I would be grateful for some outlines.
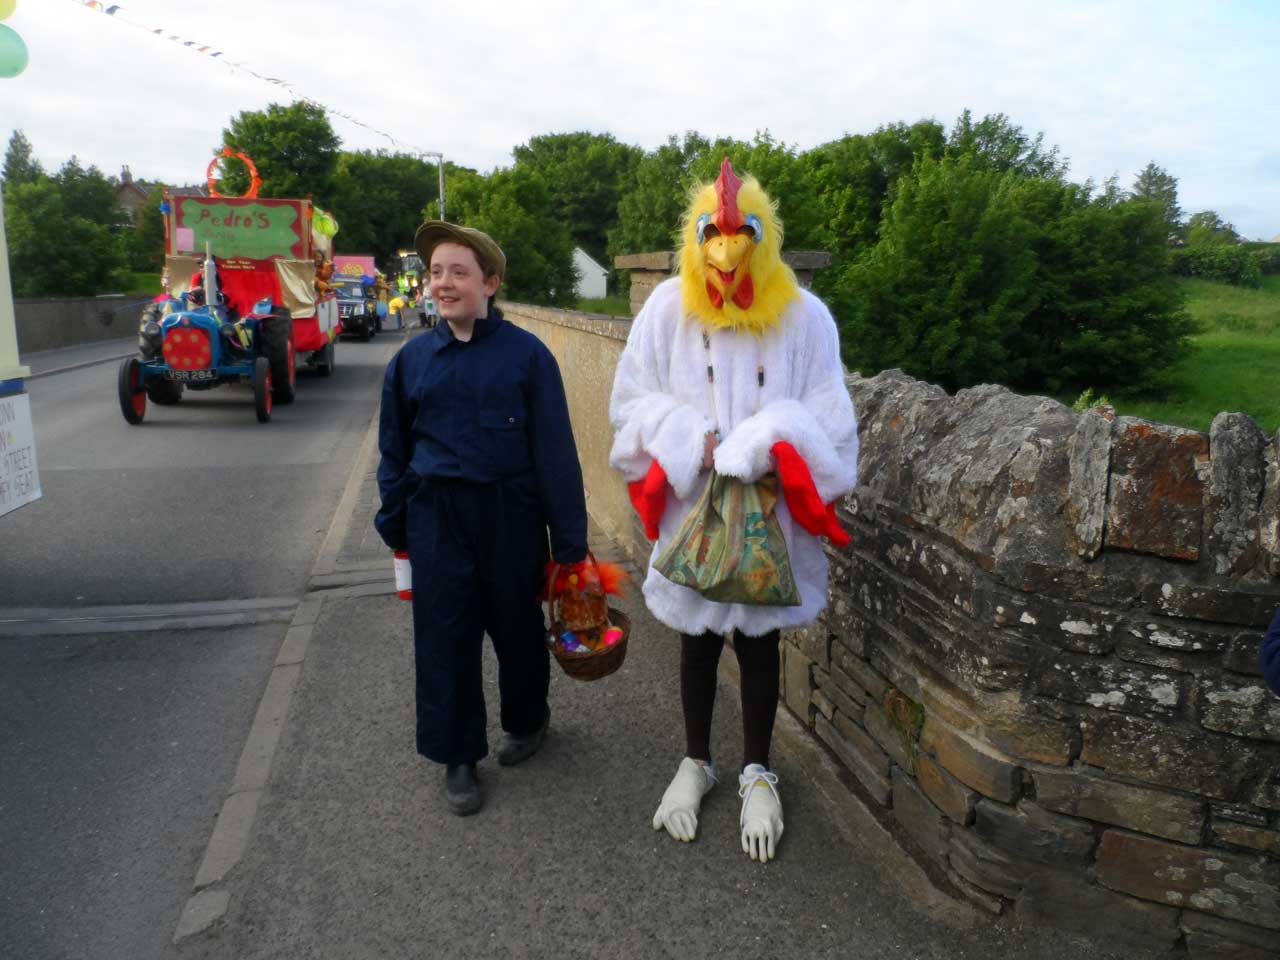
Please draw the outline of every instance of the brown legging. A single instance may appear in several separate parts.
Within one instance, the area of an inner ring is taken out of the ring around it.
[[[743,723],[743,767],[753,762],[769,767],[769,753],[779,694],[779,632],[774,631],[755,638],[735,631],[734,645],[739,667]],[[725,642],[722,636],[710,632],[697,636],[681,634],[681,696],[686,729],[687,755],[696,760],[711,761],[710,737],[717,678],[717,666]]]

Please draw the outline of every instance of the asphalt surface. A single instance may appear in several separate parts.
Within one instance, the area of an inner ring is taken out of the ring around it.
[[[380,375],[401,337],[386,332],[370,343],[340,342],[335,376],[325,379],[301,367],[295,403],[276,407],[270,424],[256,423],[250,387],[237,384],[199,393],[191,391],[174,407],[148,406],[144,423],[130,427],[119,413],[116,388],[117,363],[105,363],[29,380],[43,499],[1,518],[5,548],[0,551],[0,607],[66,607],[104,603],[151,603],[300,594],[315,550],[328,525],[363,432],[377,406]],[[35,370],[60,360],[43,353]],[[63,359],[80,362],[83,348]]]
[[[29,382],[44,499],[0,518],[0,877],[0,957],[146,960],[163,955],[186,899],[288,623],[289,609],[255,610],[255,598],[300,599],[377,404],[381,372],[403,337],[386,332],[371,343],[340,342],[337,370],[329,380],[302,371],[295,404],[278,408],[271,424],[257,424],[248,387],[227,387],[186,398],[174,408],[149,407],[146,421],[136,428],[123,422],[116,399],[114,359],[131,350],[131,342],[108,342],[23,357],[34,373]],[[171,615],[160,629],[130,629],[148,616],[194,600],[216,601],[239,626],[189,630]],[[108,615],[121,604],[139,604],[124,624]],[[74,636],[49,632],[81,612]]]

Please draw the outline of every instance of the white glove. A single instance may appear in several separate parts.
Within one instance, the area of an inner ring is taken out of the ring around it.
[[[739,777],[739,794],[743,801],[740,817],[742,848],[752,859],[763,863],[774,857],[776,846],[782,836],[784,828],[781,803],[777,788],[778,776],[759,764],[749,764]]]
[[[673,779],[664,794],[653,819],[653,829],[658,830],[664,827],[673,838],[685,842],[692,841],[696,835],[698,814],[702,797],[708,792],[717,781],[714,765],[704,765],[686,756],[681,762]]]

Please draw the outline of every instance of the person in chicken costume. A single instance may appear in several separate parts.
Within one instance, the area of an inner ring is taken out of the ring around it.
[[[811,623],[826,605],[828,567],[820,536],[844,546],[850,540],[835,516],[833,503],[855,486],[858,447],[856,419],[840,361],[837,329],[825,304],[802,288],[781,258],[782,230],[774,205],[754,178],[739,179],[726,158],[715,184],[696,187],[684,220],[677,276],[657,286],[635,319],[617,369],[609,408],[615,435],[610,462],[622,472],[649,539],[656,541],[642,592],[653,616],[681,634],[681,694],[687,750],[654,815],[653,826],[684,842],[695,838],[701,798],[718,782],[709,744],[718,664],[725,637],[732,636],[740,670],[744,749],[739,779],[741,843],[748,856],[763,863],[773,857],[783,830],[782,803],[768,758],[778,700],[779,630]],[[663,576],[653,565],[696,503],[711,470],[750,483],[775,472],[781,491],[775,510],[800,598],[798,606],[765,606],[716,602]]]

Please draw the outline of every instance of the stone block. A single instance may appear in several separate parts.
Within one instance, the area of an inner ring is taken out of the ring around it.
[[[1083,723],[1083,746],[1080,759],[1085,763],[1125,777],[1225,800],[1234,800],[1244,783],[1256,777],[1263,765],[1257,751],[1249,749],[1245,741],[1165,722],[1121,714],[1106,714],[1088,718]]]
[[[914,772],[914,742],[904,737],[903,732],[893,725],[882,708],[870,703],[865,707],[864,722],[866,730],[876,742],[900,767],[909,772]]]
[[[1241,737],[1272,742],[1280,742],[1280,700],[1262,682],[1242,681],[1234,677],[1225,676],[1204,676],[1200,680],[1201,723],[1207,728]]]
[[[1268,930],[1249,924],[1241,923],[1187,910],[1181,914],[1181,927],[1186,936],[1189,956],[1194,960],[1280,960],[1280,940],[1274,930]]]
[[[926,796],[954,822],[966,826],[972,823],[979,794],[953,777],[928,754],[919,754],[916,758],[916,771],[917,783]]]
[[[865,654],[865,640],[868,629],[867,622],[855,606],[852,596],[847,585],[837,586],[835,578],[836,571],[834,563],[830,574],[829,599],[825,619],[833,644],[839,644],[856,657]]]
[[[853,680],[864,690],[871,701],[879,703],[889,688],[889,682],[867,662],[842,650],[833,650],[833,666],[837,667]]]
[[[921,736],[920,747],[934,756],[937,762],[955,778],[985,796],[1007,803],[1015,801],[1021,792],[1021,771],[1017,764],[982,742],[953,729],[930,717],[926,722]]]
[[[885,806],[889,803],[891,795],[891,784],[889,780],[890,759],[855,725],[837,712],[831,722],[820,716],[815,718],[815,730],[819,736],[845,764],[852,774],[878,804]]]
[[[1147,667],[1109,659],[1105,660],[1073,654],[1060,653],[1047,660],[1042,671],[1031,679],[1031,687],[1037,693],[1072,703],[1083,704],[1108,710],[1150,716],[1173,717],[1186,697],[1186,679],[1174,673],[1152,670]]]
[[[1280,858],[1280,831],[1258,827],[1227,820],[1221,820],[1215,817],[1212,822],[1212,828],[1215,838],[1221,842],[1256,850],[1274,857]]]
[[[1262,827],[1267,826],[1269,821],[1267,814],[1263,811],[1244,804],[1215,803],[1210,806],[1213,821],[1228,821]]]
[[[1016,860],[1027,861],[1057,868],[1071,863],[1083,868],[1089,859],[1095,843],[1095,829],[1090,823],[1052,813],[1029,801],[1021,801],[1016,808],[983,799],[978,802],[972,829],[975,835]]]
[[[1111,651],[1115,646],[1114,632],[1121,615],[1107,608],[1062,602],[1037,593],[1016,593],[1007,589],[996,587],[981,591],[980,615],[997,626],[1010,629],[1038,644],[1049,642],[1062,649],[1093,655],[1102,655]]]
[[[1268,928],[1280,929],[1280,861],[1220,850],[1185,846],[1117,830],[1109,830],[1104,833],[1097,855],[1097,876],[1106,886],[1151,901],[1195,910]]]
[[[1277,430],[1264,455],[1265,469],[1263,494],[1260,506],[1259,541],[1264,557],[1267,571],[1274,576],[1280,574],[1280,430]]]
[[[1244,414],[1221,412],[1214,417],[1209,433],[1211,460],[1205,519],[1205,548],[1218,576],[1239,576],[1253,568],[1260,558],[1259,533],[1259,504],[1263,498],[1265,469],[1264,452],[1269,438],[1252,418]]]
[[[1154,950],[1169,951],[1183,935],[1178,923],[1179,910],[1126,896],[1088,882],[1076,875],[1042,871],[1028,876],[1015,907],[1016,918],[1030,926],[1050,927],[1084,935],[1094,940],[1110,953],[1132,950],[1147,956]]]
[[[821,688],[815,688],[811,694],[811,702],[813,707],[829,721],[835,711],[835,707],[831,700],[825,695]]]
[[[1108,548],[1191,561],[1199,559],[1202,532],[1204,485],[1199,473],[1207,464],[1209,453],[1208,437],[1196,431],[1146,422],[1130,416],[1118,418],[1112,435],[1111,464],[1107,502],[1105,540]]]
[[[1260,658],[1262,634],[1249,632],[1237,634],[1229,643],[1223,655],[1222,663],[1226,669],[1234,672],[1256,677],[1262,677]]]
[[[829,655],[829,635],[821,623],[815,623],[802,628],[786,631],[783,638],[785,642],[789,642],[795,645],[798,650],[813,663],[824,670],[828,668],[830,660]]]
[[[807,725],[810,725],[810,700],[812,691],[811,668],[811,661],[795,647],[788,645],[784,648],[784,695],[787,707]]]
[[[997,917],[1003,913],[1005,906],[1004,898],[989,893],[972,883],[952,868],[948,868],[946,872],[947,878],[953,887],[968,901]]]
[[[982,889],[1008,899],[1017,899],[1033,867],[1029,864],[1015,860],[1000,850],[976,837],[971,831],[952,830],[949,855],[952,868],[967,880]]]
[[[815,668],[814,677],[816,686],[815,701],[819,691],[827,701],[847,717],[859,723],[863,723],[863,705],[846,695],[830,674]]]
[[[1251,801],[1257,806],[1270,810],[1280,810],[1280,766],[1276,766],[1258,786]]]
[[[1110,418],[1097,408],[1086,412],[1079,419],[1068,446],[1069,470],[1068,492],[1065,516],[1068,526],[1068,542],[1079,556],[1086,560],[1092,560],[1102,548],[1106,516],[1106,499],[1110,466],[1114,413]]]
[[[1066,769],[1047,767],[1034,767],[1030,771],[1035,788],[1036,803],[1059,813],[1123,827],[1189,844],[1200,843],[1205,817],[1205,804],[1203,800],[1120,782],[1080,768]]]
[[[1140,599],[1141,604],[1153,613],[1220,624],[1232,624],[1264,630],[1270,623],[1279,599],[1275,593],[1258,593],[1212,588],[1194,584],[1166,581],[1150,583],[1143,587]]]
[[[829,670],[829,675],[834,686],[843,694],[855,703],[864,704],[869,701],[869,694],[842,669],[833,662]]]
[[[950,826],[942,814],[928,799],[910,776],[901,769],[894,769],[892,776],[893,800],[893,811],[895,818],[913,840],[931,860],[944,865],[947,861]]]

